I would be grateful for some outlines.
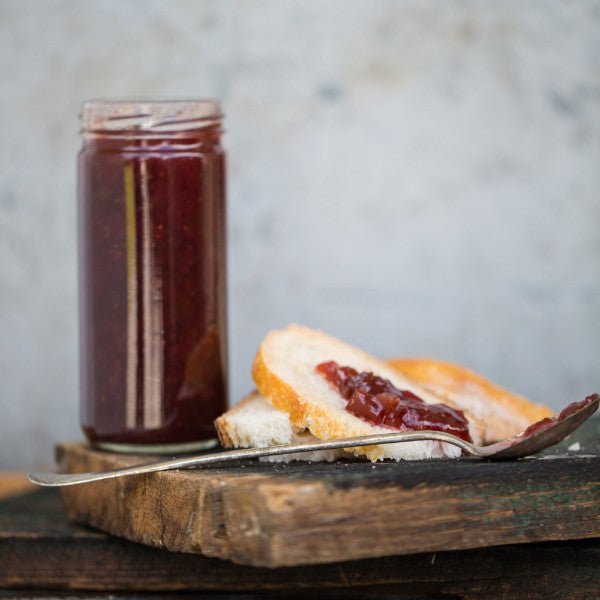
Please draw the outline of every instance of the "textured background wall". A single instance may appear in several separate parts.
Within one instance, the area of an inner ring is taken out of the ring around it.
[[[52,1],[0,0],[0,468],[49,465],[53,441],[77,436],[76,264],[74,171],[79,103],[85,98],[111,96],[215,96],[222,99],[228,118],[232,381],[235,400],[250,387],[249,366],[256,346],[267,329],[294,321],[324,328],[379,355],[431,355],[462,362],[521,392],[557,407],[600,386],[600,3],[543,1],[450,2],[354,1]]]

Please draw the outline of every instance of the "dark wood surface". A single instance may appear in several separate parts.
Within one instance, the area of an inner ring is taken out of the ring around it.
[[[23,474],[0,474],[0,598],[174,598],[182,596],[241,600],[257,598],[390,598],[420,599],[424,598],[591,599],[600,597],[600,539],[507,545],[466,550],[428,552],[315,565],[274,568],[246,566],[197,554],[170,552],[117,538],[68,520],[57,490],[35,488],[27,484]],[[595,459],[599,421],[594,421],[580,437],[582,447],[577,457],[566,460],[571,469],[579,469],[577,460],[588,467],[587,476],[596,487],[600,478]],[[377,495],[386,487],[390,474],[385,469],[369,481],[371,490]],[[597,523],[598,489],[592,487],[590,510],[592,526]],[[341,470],[334,488],[353,489],[353,479]],[[432,479],[420,478],[416,468],[405,484],[409,490]],[[311,479],[301,471],[287,473],[287,479],[306,481]],[[529,488],[534,491],[539,490],[534,471],[527,471],[532,479]],[[545,458],[548,464],[563,464],[564,458]],[[312,476],[318,479],[324,466],[316,465]],[[506,489],[508,495],[516,483],[509,478]],[[562,456],[571,440],[553,455]],[[275,472],[284,477],[286,467],[276,467]],[[519,527],[526,530],[531,523],[523,520]],[[235,469],[253,469],[248,465],[239,465]],[[529,460],[524,465],[538,464]]]
[[[343,561],[397,555],[476,548],[519,543],[600,537],[600,420],[594,418],[565,443],[539,456],[511,462],[489,462],[472,459],[371,463],[360,462],[272,464],[246,461],[204,469],[161,473],[64,488],[64,496],[70,517],[129,539],[157,547],[228,559],[244,565],[275,567]],[[62,446],[57,454],[64,470],[72,472],[104,469],[133,463],[141,459],[99,452],[80,444]],[[566,449],[577,440],[582,448],[575,453]]]
[[[56,490],[26,488],[0,500],[0,598],[18,597],[97,598],[110,593],[110,597],[137,598],[143,592],[151,592],[162,598],[170,598],[182,593],[212,597],[244,599],[249,598],[423,598],[428,597],[587,599],[597,597],[599,587],[600,540],[517,545],[464,551],[428,553],[319,565],[271,569],[237,565],[231,562],[199,555],[170,552],[123,540],[71,522],[66,517]],[[0,475],[0,491],[3,479]]]

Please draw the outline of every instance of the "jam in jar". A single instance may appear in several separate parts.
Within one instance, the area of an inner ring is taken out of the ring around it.
[[[84,103],[82,114],[83,146],[79,155],[78,172],[80,263],[80,331],[81,417],[83,431],[92,443],[107,450],[134,452],[177,452],[209,447],[215,443],[213,420],[226,409],[227,386],[224,153],[220,144],[222,114],[216,101],[94,101]]]

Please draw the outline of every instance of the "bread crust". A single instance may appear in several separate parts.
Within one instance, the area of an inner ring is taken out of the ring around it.
[[[477,397],[487,404],[492,417],[491,421],[487,418],[484,436],[486,441],[502,439],[520,432],[527,425],[552,415],[553,411],[546,406],[534,403],[522,396],[514,393],[493,383],[471,370],[453,363],[429,358],[394,358],[386,361],[388,365],[424,388],[444,398],[453,399],[460,404],[460,398]],[[501,419],[497,416],[501,411],[506,418]]]
[[[326,410],[324,410],[312,403],[305,402],[300,395],[280,378],[268,369],[260,349],[254,360],[252,373],[255,382],[260,392],[265,395],[274,407],[287,413],[293,425],[300,429],[309,429],[313,435],[320,439],[336,439],[360,434],[349,433],[337,427],[335,420],[330,418]],[[359,449],[348,448],[347,451],[359,450],[374,462],[382,457],[382,451],[376,446],[366,446]]]

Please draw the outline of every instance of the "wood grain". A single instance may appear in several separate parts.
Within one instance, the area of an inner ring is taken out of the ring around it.
[[[598,420],[594,420],[582,434],[583,452],[567,455],[561,446],[545,457],[498,463],[469,460],[438,460],[372,464],[361,462],[271,464],[254,462],[240,462],[198,470],[176,471],[129,477],[63,489],[63,498],[70,517],[134,541],[166,549],[228,559],[240,564],[271,567],[333,562],[385,556],[485,547],[496,545],[600,537],[600,458],[598,454]],[[95,451],[82,444],[65,444],[58,448],[58,460],[63,471],[74,472],[109,469],[135,463],[137,458]]]
[[[589,599],[594,597],[600,585],[600,573],[597,567],[600,556],[600,540],[514,545],[463,551],[428,553],[345,562],[271,569],[239,565],[201,555],[170,552],[127,541],[69,521],[63,511],[57,490],[37,489],[0,501],[0,588],[20,590],[0,597],[67,597],[71,598],[100,597],[86,592],[102,591],[121,597],[139,597],[139,592],[159,593],[161,598],[184,592],[209,594],[218,593],[220,598],[278,598],[368,598],[429,597],[433,595],[458,596],[468,599],[497,598]],[[42,590],[68,590],[68,592],[46,592]]]
[[[26,478],[25,472],[4,472],[0,478],[0,499],[21,493],[28,490],[34,489],[34,487]]]

